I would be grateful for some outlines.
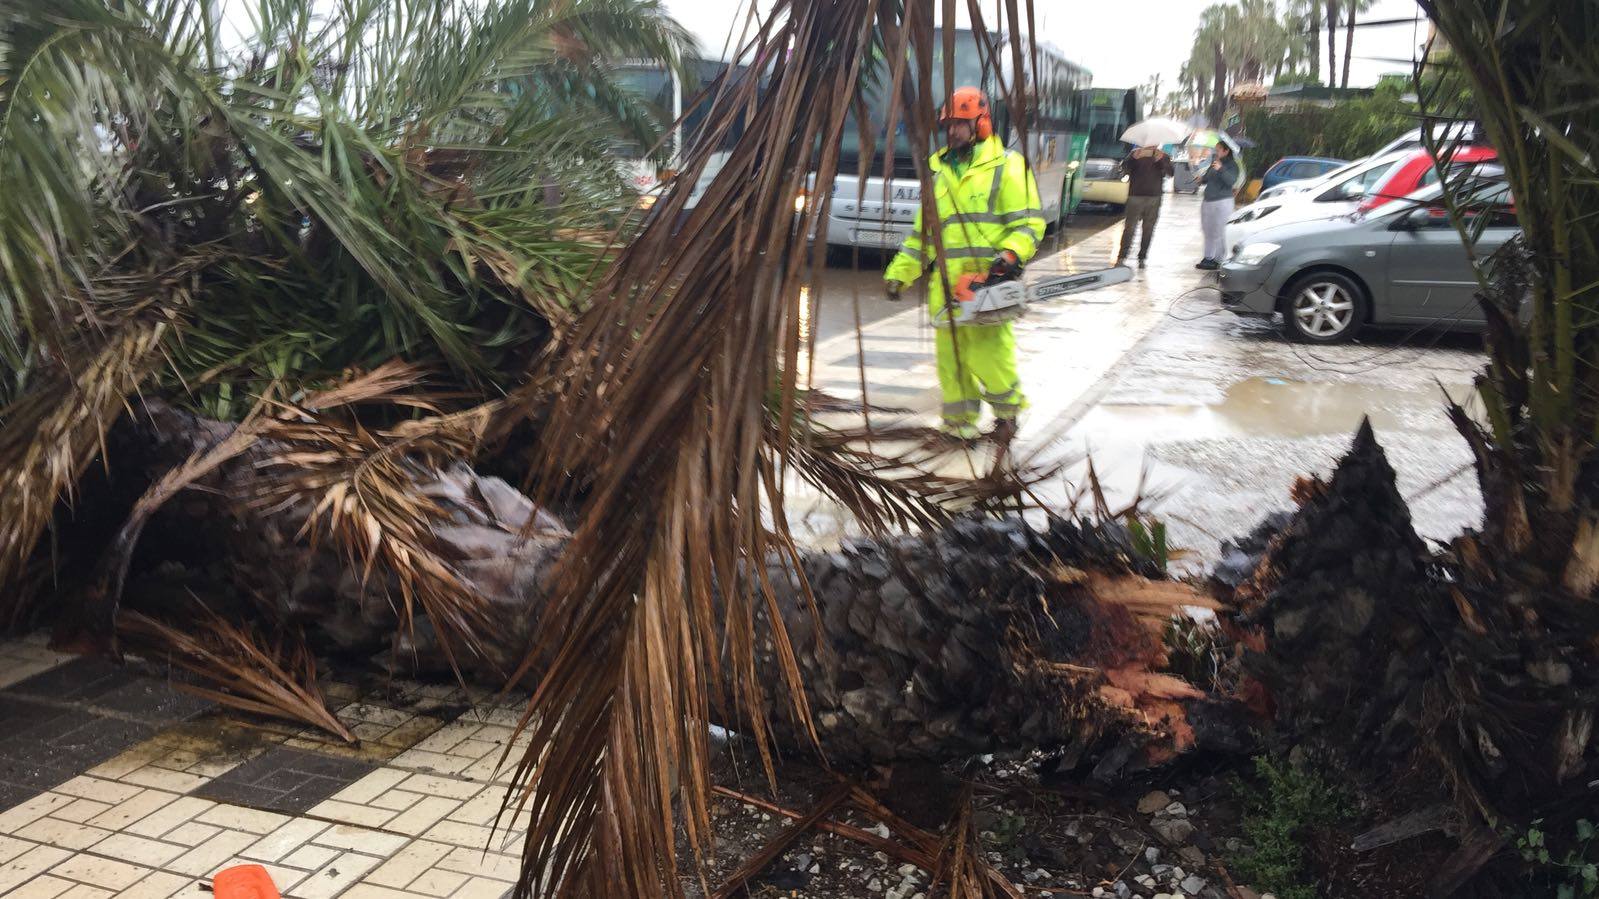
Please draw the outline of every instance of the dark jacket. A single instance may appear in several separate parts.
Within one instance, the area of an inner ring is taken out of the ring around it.
[[[1232,198],[1236,192],[1243,184],[1243,170],[1234,155],[1229,155],[1223,162],[1219,170],[1207,166],[1202,175],[1204,186],[1203,200],[1207,202]]]
[[[1141,157],[1130,155],[1122,160],[1120,170],[1129,177],[1129,196],[1160,196],[1164,190],[1164,179],[1174,175],[1174,168],[1171,159],[1163,152]]]

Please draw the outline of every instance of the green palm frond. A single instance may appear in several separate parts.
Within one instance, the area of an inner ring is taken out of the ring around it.
[[[516,388],[553,333],[567,326],[632,199],[607,151],[619,137],[656,141],[660,125],[608,75],[621,59],[659,58],[677,65],[690,41],[654,0],[393,0],[259,0],[242,41],[219,33],[220,0],[11,0],[0,34],[0,343],[0,445],[9,514],[0,538],[0,586],[11,582],[98,436],[121,414],[129,390],[152,389],[215,417],[239,419],[271,381],[294,395],[397,357],[443,371],[484,398]],[[111,371],[107,359],[132,340],[141,350],[123,371]],[[181,290],[165,275],[183,269]],[[61,443],[40,447],[42,432]]]
[[[213,0],[176,0],[110,7],[94,0],[23,0],[0,55],[0,171],[8,186],[0,205],[0,355],[8,375],[1,398],[21,391],[43,343],[73,330],[78,312],[65,301],[106,271],[201,243],[225,246],[189,335],[195,355],[175,354],[183,380],[326,372],[400,355],[438,358],[466,378],[497,382],[506,331],[528,330],[541,308],[571,308],[598,246],[561,235],[613,226],[624,188],[604,153],[617,136],[653,143],[661,129],[642,105],[610,82],[607,59],[660,58],[676,64],[689,40],[655,3],[637,0],[515,1],[484,5],[454,0],[349,0],[325,11],[306,0],[265,0],[254,12],[256,33],[231,54],[212,29]],[[497,270],[517,273],[510,285],[474,266],[471,248],[482,241],[493,256],[539,246],[540,255]],[[551,206],[547,186],[566,199]]]
[[[1477,383],[1486,407],[1487,428],[1460,417],[1459,423],[1479,460],[1490,540],[1538,570],[1564,570],[1567,585],[1580,594],[1592,589],[1594,544],[1578,517],[1591,514],[1586,485],[1599,432],[1599,102],[1599,8],[1583,0],[1420,0],[1440,36],[1418,74],[1419,93],[1430,115],[1479,123],[1497,154],[1522,233],[1484,268],[1482,299],[1487,318],[1490,364]],[[1473,241],[1487,215],[1475,216],[1476,228],[1466,222],[1481,206],[1471,194],[1473,178],[1464,173],[1446,181],[1446,195],[1465,241]],[[1442,158],[1460,141],[1441,128],[1430,148]]]

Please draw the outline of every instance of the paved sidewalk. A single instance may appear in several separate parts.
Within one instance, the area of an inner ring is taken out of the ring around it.
[[[1024,417],[1024,432],[1043,442],[1058,435],[1062,418],[1144,336],[1162,320],[1176,298],[1204,280],[1192,267],[1200,256],[1199,203],[1193,196],[1168,196],[1165,200],[1148,269],[1136,271],[1133,281],[1033,306],[1016,327],[1022,381],[1031,405]],[[905,311],[864,327],[860,336],[860,353],[854,331],[819,343],[814,353],[813,385],[833,395],[853,399],[861,398],[861,358],[865,358],[866,397],[876,405],[907,409],[918,423],[935,423],[940,405],[931,326],[919,291]],[[1027,269],[1033,279],[1107,267],[1113,264],[1121,233],[1119,224],[1055,251],[1056,238],[1048,237],[1038,259]]]
[[[394,681],[364,685],[324,683],[331,707],[362,742],[351,748],[290,724],[238,715],[177,691],[153,671],[51,653],[38,638],[0,642],[0,847],[0,895],[13,899],[60,899],[203,897],[216,870],[238,863],[264,864],[283,896],[295,899],[473,899],[506,895],[517,873],[524,820],[492,831],[509,774],[498,766],[526,697],[512,696],[503,706],[453,688]]]
[[[1199,202],[1194,196],[1166,196],[1147,269],[1136,270],[1132,281],[1034,306],[1016,326],[1022,385],[1029,402],[1013,452],[1016,458],[1059,459],[1066,430],[1101,396],[1117,368],[1160,325],[1185,294],[1214,280],[1193,267],[1200,257]],[[907,310],[862,328],[860,342],[864,346],[866,397],[875,405],[907,410],[891,418],[931,426],[939,421],[940,396],[934,359],[933,331],[922,302],[907,303]],[[1083,237],[1070,233],[1048,237],[1039,257],[1027,268],[1031,279],[1112,266],[1123,230],[1119,223]],[[801,540],[813,546],[834,546],[857,531],[832,502],[796,477],[790,481],[786,502],[791,523]],[[816,388],[843,398],[860,399],[861,365],[854,331],[818,343],[812,380]],[[985,443],[967,453],[952,453],[939,462],[941,472],[953,475],[982,474],[991,462],[993,448]]]

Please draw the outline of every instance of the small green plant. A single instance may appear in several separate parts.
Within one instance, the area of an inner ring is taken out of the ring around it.
[[[1297,768],[1286,762],[1263,756],[1253,760],[1258,785],[1240,783],[1237,790],[1244,807],[1243,829],[1247,846],[1243,853],[1231,860],[1232,869],[1258,889],[1275,893],[1281,899],[1317,899],[1318,893],[1314,885],[1306,883],[1304,839],[1309,828],[1334,825],[1350,816],[1348,797],[1313,770]]]
[[[1507,827],[1504,832],[1513,839],[1520,856],[1528,866],[1531,879],[1555,888],[1555,899],[1570,899],[1599,896],[1599,856],[1596,841],[1599,831],[1591,821],[1582,818],[1574,824],[1574,839],[1567,846],[1563,855],[1553,855],[1548,844],[1548,832],[1544,829],[1545,819],[1533,820],[1525,831],[1518,834],[1514,828]]]
[[[1217,626],[1213,622],[1197,620],[1183,614],[1168,621],[1164,637],[1168,652],[1168,669],[1190,683],[1203,688],[1210,689],[1220,686],[1223,666],[1227,663],[1229,649]]]
[[[1152,520],[1146,520],[1136,515],[1128,514],[1126,521],[1134,551],[1137,555],[1154,563],[1163,572],[1168,570],[1171,555],[1167,541],[1167,532],[1164,523]]]

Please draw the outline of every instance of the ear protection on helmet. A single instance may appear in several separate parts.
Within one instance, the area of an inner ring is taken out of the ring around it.
[[[985,140],[993,135],[993,120],[987,97],[981,90],[975,87],[961,87],[954,91],[949,100],[940,110],[940,122],[956,119],[974,121],[977,140]]]

